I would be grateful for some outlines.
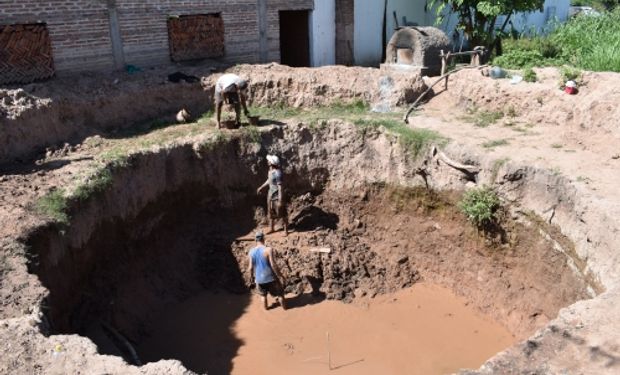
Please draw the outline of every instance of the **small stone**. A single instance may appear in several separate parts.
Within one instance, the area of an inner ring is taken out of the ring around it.
[[[620,159],[620,154],[614,154],[611,158],[615,160],[618,159]]]

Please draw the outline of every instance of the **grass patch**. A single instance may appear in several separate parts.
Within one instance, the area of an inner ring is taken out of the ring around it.
[[[258,116],[262,118],[269,119],[282,119],[295,117],[299,115],[302,111],[301,109],[288,106],[284,104],[278,104],[267,107],[253,107],[249,110],[251,115]]]
[[[213,110],[208,110],[195,119],[195,123],[203,125],[204,124],[215,123]]]
[[[389,119],[358,119],[352,122],[364,129],[370,128],[375,129],[382,127],[388,131],[398,136],[399,142],[416,157],[428,146],[434,143],[436,144],[443,145],[447,142],[447,139],[434,131],[426,129],[411,129],[400,121]]]
[[[550,146],[555,149],[559,149],[563,147],[563,145],[561,144],[555,143]]]
[[[507,145],[509,144],[508,140],[504,139],[499,139],[501,140],[495,140],[486,142],[481,145],[485,148],[492,148]]]
[[[77,186],[73,193],[72,192],[71,197],[81,201],[83,201],[95,194],[102,192],[106,189],[112,185],[113,179],[111,171],[107,166],[96,171],[90,176],[86,178],[85,182]]]
[[[129,161],[128,150],[125,149],[119,146],[117,146],[107,150],[100,154],[101,160],[107,164],[111,165],[115,167],[120,167],[124,168],[129,166]]]
[[[262,139],[261,134],[258,128],[255,126],[249,125],[251,126],[245,126],[240,129],[243,139],[249,142],[254,143],[260,143]]]
[[[69,217],[67,213],[68,205],[68,200],[63,189],[57,189],[51,191],[37,200],[35,204],[35,211],[40,214],[54,220],[55,222],[66,225],[69,223]]]
[[[474,124],[474,126],[484,128],[496,123],[499,120],[504,117],[503,112],[495,111],[480,111],[476,109],[472,109],[470,113],[462,117],[463,120]]]

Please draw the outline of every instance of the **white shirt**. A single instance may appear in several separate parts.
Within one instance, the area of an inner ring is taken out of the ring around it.
[[[236,74],[228,73],[223,75],[217,80],[216,85],[216,92],[223,92],[232,85],[234,84],[238,86],[241,86],[247,82]]]

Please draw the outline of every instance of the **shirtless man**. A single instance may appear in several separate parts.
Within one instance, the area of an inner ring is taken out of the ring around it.
[[[265,245],[265,239],[262,231],[258,231],[255,236],[256,242],[256,246],[251,249],[248,254],[248,273],[254,276],[257,290],[261,297],[263,302],[264,308],[268,309],[267,293],[280,300],[280,304],[284,310],[286,307],[284,293],[284,289],[280,280],[284,280],[274,260],[275,256],[275,252],[272,248]]]
[[[237,125],[240,125],[240,105],[242,106],[246,117],[250,116],[246,105],[248,82],[235,74],[228,73],[223,75],[217,80],[215,88],[215,102],[217,122],[218,129],[221,128],[221,110],[224,102],[234,107]]]

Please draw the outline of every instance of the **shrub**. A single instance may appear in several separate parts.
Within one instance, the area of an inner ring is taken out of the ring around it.
[[[539,66],[544,65],[544,58],[539,51],[527,50],[511,50],[506,52],[502,55],[497,57],[493,60],[493,64],[509,69],[519,69],[526,66]]]
[[[483,228],[486,226],[494,223],[496,219],[495,214],[501,204],[495,190],[485,186],[486,187],[472,189],[464,193],[462,199],[459,204],[459,207],[463,213],[467,216],[468,220],[479,228]]]
[[[559,26],[547,37],[538,37],[511,39],[503,40],[504,54],[495,58],[492,63],[509,69],[520,69],[529,66],[550,66],[571,65],[583,69],[595,71],[609,71],[620,72],[620,6],[612,12],[604,12],[598,16],[578,16]]]
[[[536,73],[533,69],[532,67],[527,67],[529,68],[524,69],[523,73],[523,77],[524,81],[529,82],[536,82],[538,78],[537,77]]]

